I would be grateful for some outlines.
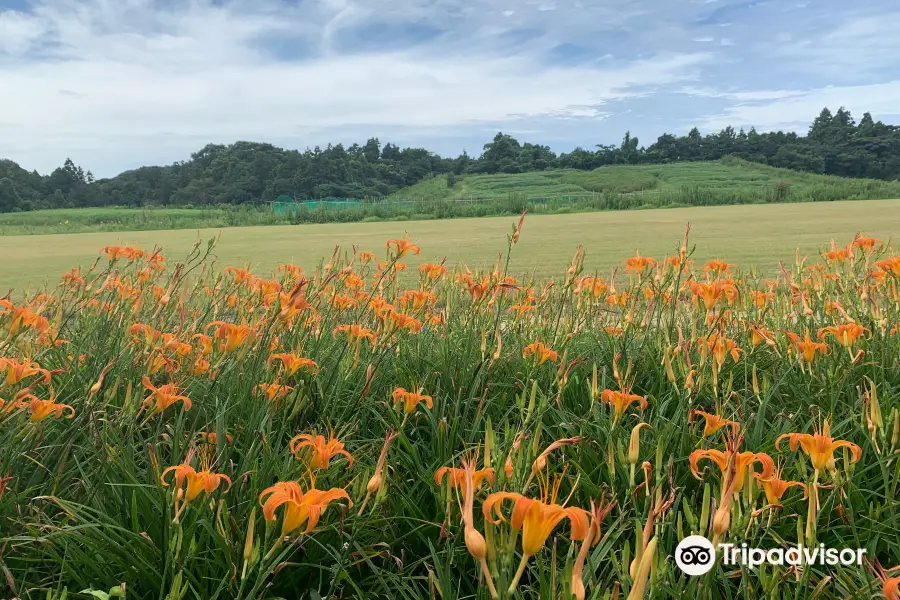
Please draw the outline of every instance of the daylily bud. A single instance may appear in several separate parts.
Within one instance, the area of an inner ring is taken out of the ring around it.
[[[655,558],[658,541],[654,536],[649,542],[643,552],[641,558],[634,580],[634,585],[626,600],[639,600],[643,598],[652,565]]]
[[[891,448],[893,452],[898,446],[898,442],[900,442],[900,413],[897,408],[893,408],[893,429],[891,443]]]
[[[685,389],[692,390],[695,386],[694,380],[694,376],[696,372],[693,368],[688,373],[685,382]]]
[[[244,564],[242,572],[242,580],[245,578],[247,569],[253,552],[254,544],[255,515],[256,511],[256,507],[254,507],[251,512],[243,550],[243,558]]]
[[[723,536],[730,529],[730,505],[723,505],[716,511],[713,522],[713,530],[716,536],[719,537]]]
[[[671,360],[671,350],[665,347],[663,355],[663,362],[667,378],[672,384],[676,384],[676,379],[674,371]]]
[[[487,553],[487,547],[485,539],[474,527],[466,527],[464,534],[465,543],[468,551],[475,559],[480,561],[486,557]]]
[[[640,445],[640,431],[645,428],[648,429],[653,429],[648,423],[638,423],[632,430],[628,450],[628,460],[629,464],[633,465],[637,463],[639,459]]]
[[[376,472],[369,480],[367,484],[367,492],[371,494],[376,492],[380,489],[383,480],[382,476],[380,472]]]

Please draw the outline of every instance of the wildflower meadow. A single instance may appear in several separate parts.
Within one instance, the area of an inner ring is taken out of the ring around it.
[[[522,280],[516,272],[516,243],[529,232],[524,216],[510,226],[507,249],[488,270],[436,264],[406,265],[428,240],[390,239],[381,248],[341,248],[311,273],[288,263],[267,274],[213,264],[213,241],[176,260],[157,248],[103,247],[95,264],[74,268],[42,293],[0,298],[0,598],[311,599],[538,599],[741,598],[897,599],[900,580],[900,255],[889,243],[852,232],[812,256],[787,257],[778,271],[762,273],[720,260],[695,264],[689,228],[667,256],[628,256],[610,273],[586,272],[583,248],[549,280]],[[675,565],[676,546],[689,535],[756,548],[845,548],[864,550],[860,564],[716,564],[706,574],[691,576]]]

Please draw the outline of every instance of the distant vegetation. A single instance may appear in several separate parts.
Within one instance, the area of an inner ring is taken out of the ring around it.
[[[664,134],[647,147],[627,132],[619,146],[599,145],[557,155],[546,145],[524,143],[499,132],[478,156],[441,157],[423,148],[402,148],[373,139],[346,147],[340,144],[303,151],[287,150],[263,143],[239,142],[228,146],[211,144],[191,155],[191,159],[166,166],[144,167],[100,180],[70,160],[47,176],[28,171],[9,160],[0,160],[0,213],[52,208],[237,205],[270,201],[283,194],[299,199],[332,197],[383,198],[420,182],[440,198],[464,197],[468,188],[492,187],[498,193],[550,194],[556,196],[573,192],[623,193],[653,189],[666,181],[650,165],[712,161],[731,156],[761,164],[818,174],[885,180],[900,179],[900,127],[881,123],[866,112],[858,124],[844,108],[832,114],[827,108],[814,120],[806,136],[782,132],[737,131],[730,127],[705,137],[695,128],[684,136]],[[503,177],[491,179],[496,174],[528,174],[534,185]],[[620,170],[623,165],[640,166],[639,174],[632,169]],[[668,189],[690,183],[669,182]],[[481,181],[470,176],[486,176]]]
[[[391,196],[396,199],[428,199],[454,200],[523,198],[532,201],[566,199],[573,202],[601,195],[605,204],[595,208],[618,209],[680,205],[684,206],[778,202],[825,201],[847,199],[900,198],[900,182],[827,176],[772,167],[730,157],[718,161],[626,166],[605,166],[590,171],[552,170],[519,174],[471,175],[465,176],[442,175],[428,178]]]
[[[386,198],[369,199],[337,208],[326,203],[300,203],[291,211],[279,214],[264,204],[221,205],[191,208],[167,207],[58,209],[0,214],[0,235],[69,233],[107,231],[209,228],[250,225],[456,218],[519,214],[526,206],[531,213],[564,213],[586,211],[673,207],[900,198],[900,181],[839,178],[776,168],[727,157],[719,161],[658,165],[606,166],[591,171],[551,170],[519,174],[467,175],[440,175],[429,177]]]

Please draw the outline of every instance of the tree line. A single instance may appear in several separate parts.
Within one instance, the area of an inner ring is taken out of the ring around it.
[[[68,160],[48,175],[27,171],[11,160],[0,160],[0,212],[71,207],[241,204],[272,200],[284,194],[298,199],[335,197],[352,198],[385,196],[430,176],[447,173],[449,186],[465,174],[517,173],[564,168],[590,170],[608,165],[649,164],[716,160],[729,155],[764,164],[822,174],[890,180],[900,179],[900,127],[874,120],[868,111],[858,123],[844,107],[833,113],[826,107],[814,120],[805,136],[792,132],[737,131],[730,127],[703,136],[696,127],[683,137],[665,133],[649,146],[641,146],[638,138],[626,133],[620,145],[598,145],[557,154],[545,145],[522,143],[510,135],[499,133],[484,146],[479,156],[442,157],[423,148],[403,148],[371,138],[364,144],[319,146],[303,151],[283,149],[270,144],[240,141],[230,145],[208,144],[188,159],[168,166],[143,167],[101,180]]]

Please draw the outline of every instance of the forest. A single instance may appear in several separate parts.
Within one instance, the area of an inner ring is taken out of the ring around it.
[[[264,202],[286,195],[299,199],[384,197],[433,175],[446,174],[449,187],[460,176],[470,174],[518,173],[564,168],[590,170],[607,165],[650,164],[716,160],[728,155],[759,163],[813,173],[890,180],[900,179],[900,126],[877,122],[867,111],[858,123],[844,107],[833,113],[826,107],[813,121],[806,135],[783,131],[769,132],[729,128],[702,136],[696,127],[686,135],[662,134],[651,145],[641,146],[639,139],[626,132],[620,145],[599,145],[557,154],[547,146],[518,140],[501,132],[485,144],[479,156],[442,157],[424,148],[404,148],[372,138],[361,145],[331,144],[302,151],[277,147],[271,144],[242,141],[229,145],[209,144],[191,155],[190,159],[167,166],[149,166],[127,171],[111,178],[99,179],[70,159],[48,175],[26,170],[13,161],[0,159],[0,213],[41,209],[116,206],[202,206]]]

